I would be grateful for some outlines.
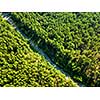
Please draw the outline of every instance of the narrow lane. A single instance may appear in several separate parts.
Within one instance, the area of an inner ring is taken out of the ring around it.
[[[32,38],[29,38],[22,32],[20,31],[14,23],[12,19],[6,15],[2,13],[2,17],[6,20],[14,27],[16,31],[20,32],[26,39],[28,39],[28,41],[29,41],[31,46],[40,54],[45,57],[46,60],[53,66],[58,70],[59,70],[64,74],[66,75],[66,79],[71,78],[73,80],[69,75],[69,74],[63,71],[63,69],[62,69],[52,62],[48,56],[43,52],[44,51],[37,46],[39,45],[34,44],[32,40],[30,39]],[[79,87],[83,87],[85,86],[80,83],[76,82],[77,83]]]

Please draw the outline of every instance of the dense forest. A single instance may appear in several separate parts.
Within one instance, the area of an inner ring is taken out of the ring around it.
[[[65,12],[34,12],[23,12],[25,13],[19,12],[15,13],[11,12],[13,13],[6,13],[14,22],[19,29],[29,37],[31,37],[32,41],[38,45],[50,58],[55,64],[62,68],[63,68],[63,70],[70,74],[71,77],[76,81],[86,85],[87,86],[100,86],[100,13],[98,12],[75,12],[71,13]]]
[[[76,83],[71,80],[73,79],[67,78],[66,80],[66,76],[59,71],[54,68],[50,63],[46,61],[44,57],[39,54],[33,49],[31,49],[29,44],[27,40],[20,34],[22,33],[17,32],[12,25],[10,25],[0,14],[0,87],[36,87],[76,87],[77,85]]]

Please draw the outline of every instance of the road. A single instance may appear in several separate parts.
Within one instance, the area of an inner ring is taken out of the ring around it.
[[[40,54],[45,57],[46,60],[53,66],[58,70],[59,70],[64,74],[66,75],[66,79],[71,78],[73,80],[70,76],[69,74],[64,71],[62,70],[64,69],[62,69],[55,64],[54,65],[54,61],[53,63],[48,56],[43,52],[44,51],[37,46],[39,45],[34,44],[34,42],[30,39],[32,38],[28,38],[24,33],[20,31],[14,23],[12,19],[6,15],[4,14],[2,14],[3,18],[9,22],[15,29],[15,30],[19,32],[27,39],[29,40],[27,41],[29,41],[31,46]],[[77,83],[79,87],[83,87],[85,86],[80,83],[76,82]]]

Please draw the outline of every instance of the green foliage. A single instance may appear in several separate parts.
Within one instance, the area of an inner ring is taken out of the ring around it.
[[[19,32],[15,31],[15,29],[0,16],[0,86],[3,87],[33,87],[67,87],[71,86],[69,87],[77,86],[77,84],[73,82],[70,78],[66,79],[65,75],[61,73],[61,72],[57,70],[52,66],[51,66],[49,62],[48,62],[41,56],[37,53],[32,51],[27,43],[27,41],[23,38]]]
[[[26,12],[27,13],[11,13],[9,14],[15,23],[20,29],[22,31],[29,37],[32,37],[33,42],[37,44],[38,44],[38,46],[44,50],[44,51],[57,65],[62,66],[64,70],[68,72],[74,79],[81,82],[87,86],[100,86],[100,13],[95,13],[89,12],[83,13],[79,12],[71,13],[42,13],[44,12],[37,13],[39,12],[34,13],[30,13]]]

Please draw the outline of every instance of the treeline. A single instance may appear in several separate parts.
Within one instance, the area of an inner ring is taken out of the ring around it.
[[[86,12],[86,13],[77,12],[73,13],[53,13],[49,12],[47,13],[41,12],[31,13],[26,12],[22,13],[9,13],[9,14],[15,23],[19,28],[22,32],[24,32],[27,36],[32,37],[33,42],[37,44],[38,44],[39,47],[43,49],[46,54],[58,65],[64,69],[66,71],[77,81],[81,82],[87,86],[100,86],[100,13]]]
[[[31,50],[29,45],[28,44],[27,45],[28,41],[24,39],[22,35],[18,32],[6,21],[0,16],[0,87],[70,87],[77,86],[77,84],[73,82],[70,78],[66,79],[66,76],[59,71],[54,68],[51,64],[44,59],[45,58],[39,55],[39,54],[34,51]]]

